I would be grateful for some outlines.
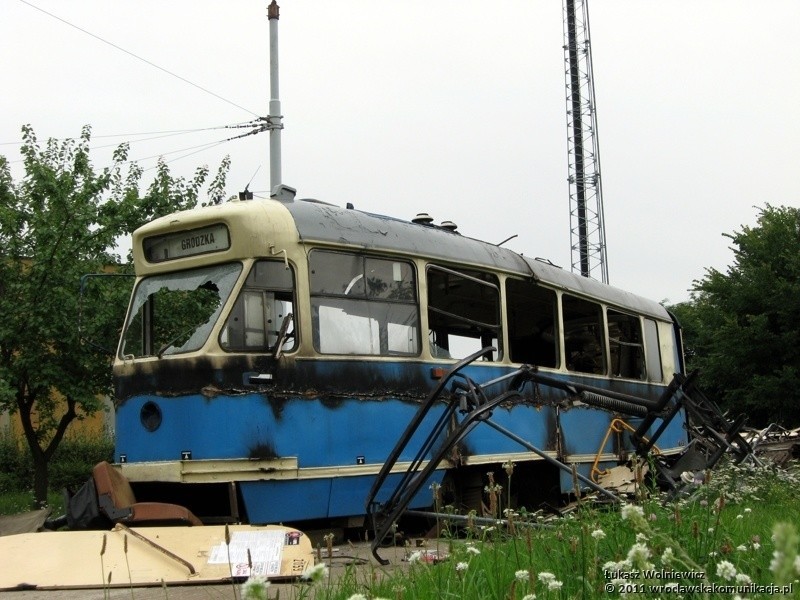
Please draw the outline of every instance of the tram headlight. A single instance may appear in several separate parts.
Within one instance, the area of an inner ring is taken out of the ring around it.
[[[143,426],[147,431],[152,432],[158,429],[162,422],[162,413],[160,408],[154,401],[147,401],[142,407],[140,411],[140,419]]]

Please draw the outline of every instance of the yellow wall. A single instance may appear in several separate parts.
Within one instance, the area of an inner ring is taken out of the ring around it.
[[[94,414],[83,419],[75,419],[69,426],[66,435],[78,435],[97,436],[113,434],[114,422],[113,404],[109,398],[105,398],[103,402],[103,408]],[[7,412],[0,412],[0,436],[8,433],[22,439],[23,433],[18,413],[11,414]]]

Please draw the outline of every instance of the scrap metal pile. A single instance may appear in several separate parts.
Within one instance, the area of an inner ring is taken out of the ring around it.
[[[541,459],[570,474],[584,487],[599,493],[605,499],[615,502],[622,500],[617,493],[578,472],[574,465],[558,459],[492,420],[492,411],[497,407],[525,401],[520,391],[528,383],[564,390],[573,400],[612,412],[617,416],[635,417],[640,420],[637,427],[628,426],[635,453],[655,470],[655,478],[659,485],[674,494],[716,465],[727,453],[735,463],[747,460],[761,461],[753,453],[754,444],[762,445],[778,433],[774,430],[755,437],[743,435],[744,415],[731,421],[696,386],[697,374],[675,374],[672,381],[656,401],[620,393],[542,374],[534,367],[525,365],[497,379],[479,384],[463,373],[464,367],[495,350],[486,348],[458,362],[440,381],[409,424],[385,463],[365,503],[374,528],[372,555],[381,563],[387,563],[376,551],[412,500],[458,443],[479,424],[483,423],[518,443]],[[413,440],[419,440],[418,431],[434,407],[441,407],[443,402],[445,407],[416,451],[409,467],[385,501],[377,502],[391,472]],[[653,451],[660,436],[680,412],[685,410],[690,441],[681,455],[667,457]],[[610,430],[622,431],[617,423],[625,421],[614,418]],[[625,491],[621,485],[615,489],[621,493]],[[647,434],[657,424],[654,433]]]

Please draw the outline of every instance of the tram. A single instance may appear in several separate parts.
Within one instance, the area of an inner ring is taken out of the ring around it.
[[[462,369],[477,383],[494,380],[527,364],[554,380],[576,382],[654,403],[683,366],[679,326],[660,304],[462,234],[451,224],[436,225],[426,216],[408,221],[297,197],[285,186],[272,199],[234,201],[173,214],[144,225],[133,234],[133,257],[137,277],[114,364],[116,419],[115,460],[142,500],[154,499],[185,505],[204,522],[297,523],[321,519],[354,527],[364,523],[366,497],[402,432],[443,376],[458,360],[484,349],[480,358]],[[587,474],[592,464],[616,465],[635,450],[627,436],[606,435],[618,413],[613,408],[586,404],[565,388],[530,383],[521,388],[518,401],[497,406],[492,419],[536,447]],[[573,478],[490,428],[474,427],[429,474],[458,511],[480,510],[488,471],[504,482],[502,464],[517,465],[509,495],[516,505],[529,507],[573,490]],[[679,412],[669,423],[652,420],[652,430],[660,426],[659,449],[665,455],[682,453],[688,442],[685,414]],[[431,507],[433,498],[426,485],[409,503],[410,508]],[[399,478],[413,456],[400,453],[387,477]],[[643,416],[628,415],[632,428],[641,423]]]

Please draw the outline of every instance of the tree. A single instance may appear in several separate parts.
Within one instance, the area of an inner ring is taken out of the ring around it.
[[[30,126],[24,126],[22,148],[25,176],[21,182],[14,182],[6,158],[0,157],[0,358],[0,408],[18,414],[34,466],[34,500],[39,504],[46,503],[49,480],[48,464],[71,422],[100,410],[100,397],[111,390],[110,357],[81,339],[78,324],[79,309],[90,333],[107,332],[112,338],[121,325],[127,300],[118,291],[80,300],[79,283],[83,274],[100,272],[119,262],[113,252],[117,238],[154,217],[194,206],[208,174],[208,167],[199,167],[190,181],[172,176],[165,162],[160,160],[154,180],[144,195],[138,191],[143,172],[137,164],[127,165],[128,146],[122,145],[114,152],[112,166],[95,173],[89,158],[90,127],[84,127],[78,140],[49,140],[42,148]],[[229,162],[226,158],[209,191],[214,197],[221,193]]]
[[[800,208],[767,206],[759,211],[757,225],[726,236],[733,241],[734,263],[723,273],[710,267],[702,279],[694,282],[691,301],[672,307],[684,327],[688,364],[690,368],[701,368],[703,385],[724,407],[736,412],[747,412],[751,424],[760,425],[775,422],[793,426],[800,423]]]

